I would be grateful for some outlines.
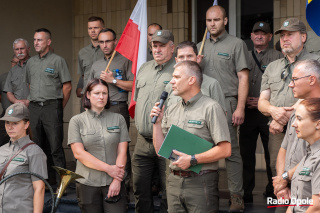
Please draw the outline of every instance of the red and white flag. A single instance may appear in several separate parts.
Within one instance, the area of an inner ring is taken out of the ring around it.
[[[146,62],[147,58],[147,5],[146,0],[138,0],[138,1],[132,13],[124,30],[115,50],[121,54],[125,57],[132,61],[132,72],[134,75],[134,79],[133,83],[131,100],[129,108],[130,117],[134,118],[134,112],[136,103],[133,99],[135,90],[135,84],[136,76],[141,65]]]

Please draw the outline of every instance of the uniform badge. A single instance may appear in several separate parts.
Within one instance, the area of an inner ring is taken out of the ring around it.
[[[305,166],[302,170],[302,171],[299,172],[299,175],[308,176],[310,175],[310,169],[306,167]]]
[[[259,26],[262,27],[265,25],[262,23],[260,23]]]
[[[284,22],[283,26],[286,27],[290,24],[289,23],[287,20],[286,22]]]
[[[171,81],[165,81],[162,83],[167,84]]]
[[[13,109],[11,109],[8,111],[8,115],[11,115],[13,113]]]
[[[159,36],[163,35],[162,34],[162,31],[158,31],[157,34]]]
[[[46,68],[45,71],[46,72],[53,74],[54,74],[54,69],[52,68]]]

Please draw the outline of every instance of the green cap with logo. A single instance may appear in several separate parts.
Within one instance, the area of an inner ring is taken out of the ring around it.
[[[268,23],[261,21],[257,22],[256,22],[253,27],[252,32],[261,31],[265,32],[266,33],[271,33],[270,26]]]
[[[304,23],[298,19],[296,18],[290,18],[286,20],[285,20],[282,25],[280,29],[276,31],[275,30],[275,34],[279,34],[282,31],[290,31],[294,32],[295,31],[299,31],[305,33],[306,33],[306,27]]]
[[[170,41],[174,42],[174,37],[172,33],[168,30],[159,30],[155,32],[152,37],[151,42],[157,41],[165,44],[169,42]]]
[[[26,119],[29,120],[29,111],[27,107],[22,103],[17,103],[9,106],[6,111],[4,116],[1,118],[0,119],[1,120],[14,122],[18,122],[18,121]]]

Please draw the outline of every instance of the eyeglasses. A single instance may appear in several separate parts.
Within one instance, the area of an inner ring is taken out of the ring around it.
[[[300,79],[306,78],[312,76],[310,75],[306,75],[308,76],[304,76],[299,78],[292,78],[291,83],[292,81],[293,85],[295,85],[295,81],[299,80]]]
[[[110,43],[116,40],[114,38],[113,40],[99,41],[97,42],[102,45],[105,43],[109,44]]]

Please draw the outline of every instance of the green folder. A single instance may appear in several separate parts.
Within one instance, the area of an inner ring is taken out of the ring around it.
[[[161,156],[170,160],[171,155],[173,150],[176,150],[184,153],[189,155],[193,155],[201,153],[207,151],[213,147],[213,144],[197,136],[174,125],[171,125],[171,126],[163,143],[158,153]],[[203,164],[197,164],[199,165],[189,167],[189,170],[199,173],[201,171],[202,165]]]

